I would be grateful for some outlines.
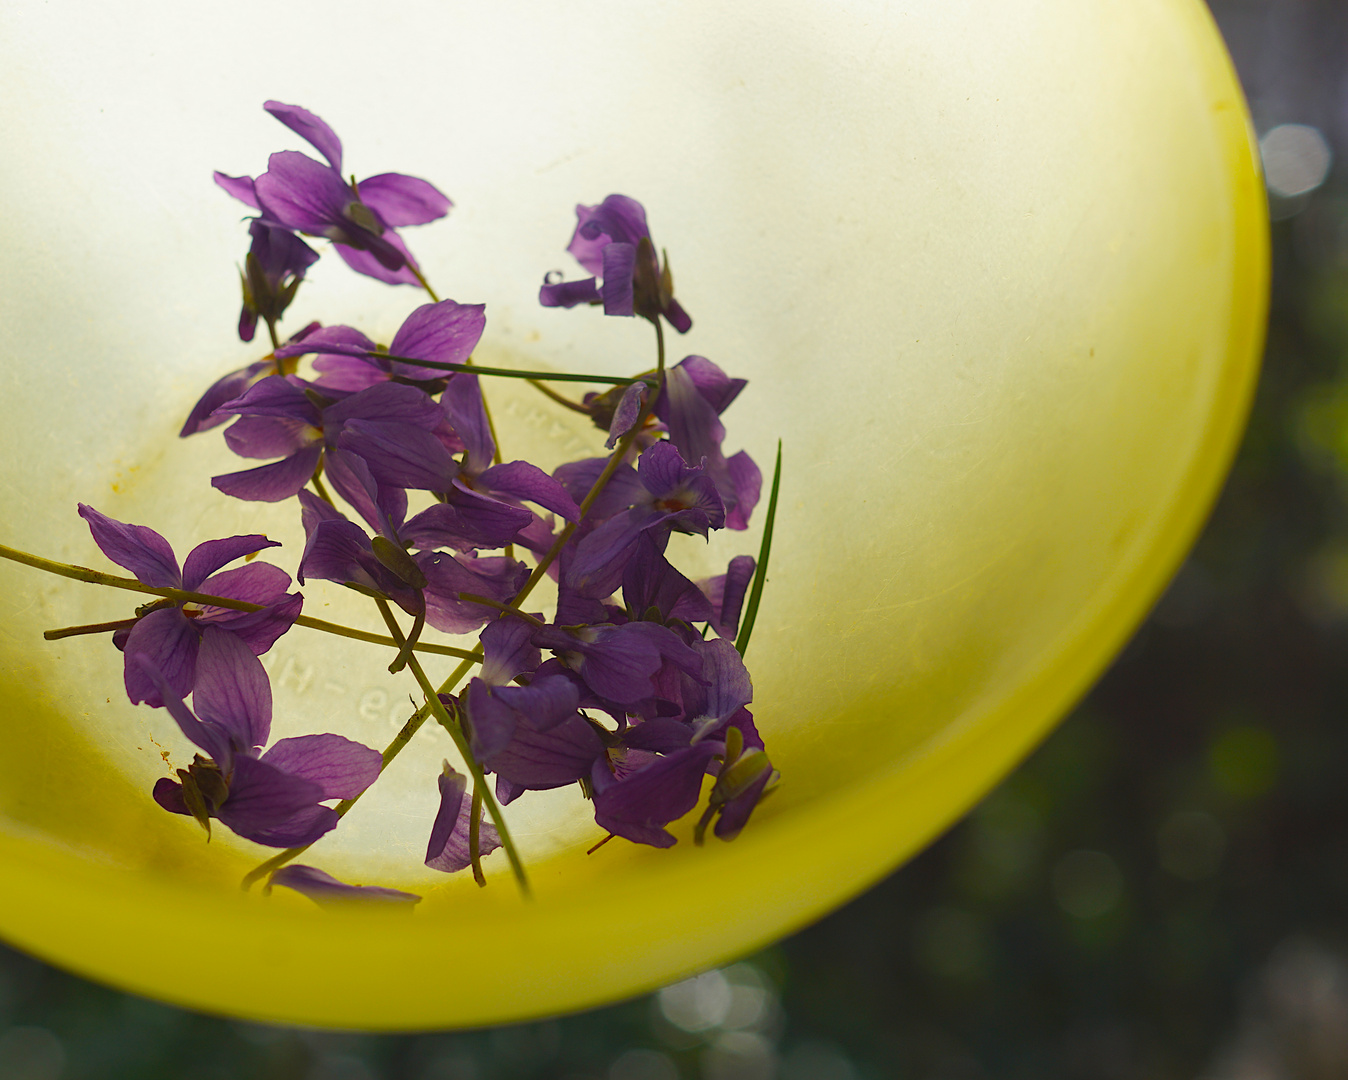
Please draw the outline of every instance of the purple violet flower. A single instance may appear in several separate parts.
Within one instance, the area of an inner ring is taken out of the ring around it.
[[[460,599],[460,593],[471,593],[503,605],[521,589],[529,574],[527,566],[507,557],[476,557],[425,551],[398,560],[404,570],[390,565],[388,550],[398,543],[386,535],[379,538],[385,554],[382,559],[369,535],[326,503],[307,492],[300,492],[307,542],[298,573],[301,584],[310,576],[332,581],[392,600],[410,615],[424,613],[427,623],[447,633],[468,633],[496,616],[497,609]]]
[[[289,864],[272,875],[269,886],[280,885],[301,893],[319,905],[341,909],[353,902],[372,902],[384,904],[391,910],[411,910],[421,899],[419,895],[386,887],[349,885],[316,868],[301,864]]]
[[[534,524],[534,514],[518,505],[526,500],[553,512],[570,521],[579,521],[579,507],[563,485],[535,465],[521,460],[493,465],[495,449],[477,375],[459,374],[450,379],[441,399],[448,421],[465,446],[464,457],[452,482],[436,490],[441,500],[407,522],[401,534],[416,547],[449,547],[459,550],[500,547],[513,542],[520,531]]]
[[[198,755],[188,769],[179,769],[177,782],[165,777],[156,783],[152,796],[166,810],[195,817],[209,835],[211,818],[216,818],[240,836],[268,846],[283,847],[312,843],[338,823],[337,813],[322,802],[357,797],[378,777],[383,762],[379,752],[331,733],[282,739],[259,756],[269,736],[272,716],[271,686],[259,660],[239,638],[217,627],[208,627],[203,635],[191,710],[147,653],[137,653],[127,658],[154,684],[167,709],[188,739],[208,753],[209,759]]]
[[[287,229],[266,224],[260,219],[252,219],[249,228],[252,241],[241,278],[243,301],[238,328],[239,338],[246,342],[252,342],[259,317],[274,331],[274,327],[292,301],[308,267],[318,260],[319,255]]]
[[[264,653],[291,627],[301,611],[303,599],[299,593],[287,594],[291,578],[283,571],[268,563],[256,562],[217,573],[227,563],[279,544],[260,535],[237,536],[201,543],[190,552],[181,571],[169,543],[151,528],[118,522],[81,503],[77,511],[87,522],[95,542],[109,559],[132,572],[142,584],[200,592],[263,605],[263,610],[252,612],[164,600],[154,604],[128,629],[114,632],[114,644],[125,653],[124,681],[131,703],[145,702],[156,708],[164,705],[156,685],[131,659],[145,653],[180,697],[191,693],[198,678],[198,656],[204,632],[212,627],[232,635],[256,655]]]
[[[654,321],[662,316],[681,334],[691,329],[691,319],[673,297],[673,283],[667,255],[662,267],[652,243],[643,205],[627,196],[611,194],[598,206],[576,205],[577,225],[567,249],[592,276],[584,281],[554,282],[549,274],[538,297],[542,306],[572,307],[582,303],[602,304],[606,315],[630,316],[639,315]]]
[[[628,751],[625,759],[633,765],[640,765],[616,775],[605,761],[596,762],[591,773],[596,823],[610,832],[635,842],[662,848],[673,846],[677,839],[663,827],[691,811],[697,804],[707,767],[721,748],[720,744],[704,741],[667,755],[655,757],[640,751]]]
[[[287,151],[271,155],[267,172],[253,180],[247,177],[232,178],[216,172],[215,181],[230,194],[262,212],[265,224],[332,239],[340,256],[356,271],[392,284],[419,284],[417,264],[395,231],[397,227],[423,224],[445,216],[453,203],[426,180],[388,172],[349,184],[342,174],[342,145],[336,134],[320,117],[299,107],[268,100],[263,108],[310,143],[328,161],[326,166],[302,153]]]
[[[274,376],[258,382],[239,397],[221,406],[216,413],[241,417],[225,433],[226,442],[235,453],[250,458],[283,458],[268,465],[212,478],[212,486],[236,498],[277,503],[298,493],[323,461],[329,479],[342,497],[358,508],[369,502],[363,468],[340,440],[347,425],[359,422],[354,430],[371,442],[381,438],[399,453],[386,452],[381,459],[391,464],[391,471],[380,470],[378,462],[370,461],[368,469],[382,486],[407,487],[407,469],[397,469],[399,456],[410,462],[431,461],[432,467],[453,461],[432,433],[442,420],[442,409],[417,387],[385,382],[336,399],[322,394],[295,376]]]
[[[725,508],[714,482],[701,467],[689,467],[671,442],[659,442],[647,449],[640,457],[636,475],[642,487],[632,508],[609,519],[580,539],[563,580],[582,597],[605,598],[615,591],[640,535],[657,530],[665,535],[674,530],[706,536],[709,529],[720,529],[725,523]]]
[[[746,451],[741,451],[727,459],[721,447],[726,432],[718,417],[746,385],[746,380],[729,378],[717,365],[700,356],[689,356],[667,372],[664,392],[657,403],[656,412],[685,461],[700,463],[715,484],[725,506],[727,527],[738,531],[747,528],[749,518],[760,497],[762,482],[761,472]]]

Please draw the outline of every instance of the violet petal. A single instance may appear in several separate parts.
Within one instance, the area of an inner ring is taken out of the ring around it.
[[[318,804],[323,792],[318,784],[251,757],[241,755],[235,757],[228,796],[216,814],[226,826],[241,836],[269,846],[285,847],[311,843],[334,827],[338,819],[335,812]]]
[[[385,173],[364,179],[357,184],[361,199],[378,214],[385,224],[393,227],[412,226],[428,223],[445,216],[454,204],[447,197],[426,180],[398,173]]]
[[[281,546],[279,542],[273,541],[260,534],[248,534],[204,542],[193,549],[184,560],[182,576],[183,588],[188,591],[198,591],[205,579],[230,562],[267,548]]]
[[[86,504],[78,503],[78,512],[87,522],[95,542],[110,560],[129,570],[144,584],[159,587],[181,587],[181,575],[176,558],[169,543],[157,532],[145,526],[125,524],[106,516]]]
[[[578,522],[580,518],[579,507],[561,484],[538,467],[525,461],[514,461],[491,467],[482,472],[476,482],[478,486],[492,493],[523,501],[532,502],[559,515],[567,521]]]
[[[301,777],[318,785],[322,790],[321,799],[355,799],[377,779],[382,767],[382,757],[379,751],[334,734],[314,734],[280,740],[263,755],[261,760],[292,775]]]
[[[202,634],[196,662],[193,698],[194,710],[202,722],[214,724],[229,733],[236,747],[246,752],[265,744],[269,736],[272,717],[272,696],[270,682],[260,662],[249,647],[232,633],[215,626],[207,626]]]
[[[248,501],[279,502],[295,495],[313,475],[323,451],[322,444],[316,443],[278,462],[252,469],[213,477],[212,486],[228,495]]]
[[[232,196],[254,209],[260,209],[255,191],[253,178],[247,176],[231,177],[217,170],[213,174],[214,182]]]
[[[454,771],[445,763],[444,770],[438,780],[441,796],[441,804],[434,823],[428,845],[425,864],[431,868],[451,873],[462,870],[471,865],[470,837],[472,799],[465,794],[466,778]],[[500,847],[499,835],[485,814],[479,825],[479,858]]]
[[[137,654],[143,654],[181,698],[192,692],[200,638],[180,608],[174,607],[151,612],[138,620],[132,628],[126,643],[123,681],[132,704],[144,702],[156,708],[164,706],[164,701],[154,680],[132,661]]]
[[[699,799],[706,764],[715,753],[714,745],[702,743],[660,758],[639,771],[595,794],[595,822],[610,832],[636,842],[662,847],[672,846],[677,840],[662,827],[691,811]]]
[[[271,878],[271,884],[283,886],[299,892],[322,906],[343,906],[352,901],[360,902],[365,901],[385,904],[391,908],[405,907],[409,910],[422,899],[419,895],[386,887],[349,885],[316,868],[301,864],[290,864],[277,871]]]
[[[274,100],[268,100],[263,105],[264,109],[279,121],[306,140],[326,158],[334,171],[340,176],[342,167],[342,145],[339,138],[328,124],[315,114],[298,106],[285,104]]]
[[[604,746],[594,729],[579,713],[573,713],[569,718],[545,732],[536,731],[523,724],[518,725],[508,746],[493,757],[489,767],[502,779],[529,790],[544,790],[572,783],[589,774],[593,765],[605,755]]]

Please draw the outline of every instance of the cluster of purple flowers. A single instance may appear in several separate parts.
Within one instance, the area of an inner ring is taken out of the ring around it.
[[[660,848],[676,843],[667,826],[696,808],[709,774],[714,781],[696,833],[733,839],[777,777],[750,713],[752,685],[735,640],[756,560],[740,555],[715,579],[691,582],[665,557],[671,534],[745,528],[760,497],[761,472],[746,452],[725,454],[721,415],[746,385],[699,355],[656,370],[578,404],[607,435],[609,453],[545,471],[526,460],[502,461],[472,356],[485,327],[484,306],[441,299],[414,309],[385,349],[351,326],[311,324],[282,345],[275,328],[317,254],[298,234],[327,237],[351,268],[387,283],[427,284],[396,228],[441,218],[452,203],[427,181],[388,172],[360,182],[343,180],[341,141],[322,119],[298,107],[268,101],[265,109],[311,144],[327,164],[291,150],[272,155],[262,176],[215,179],[260,214],[250,220],[239,336],[250,341],[260,318],[276,346],[270,355],[219,380],[192,409],[183,436],[229,423],[223,438],[236,455],[264,463],[213,478],[214,488],[238,499],[271,502],[297,498],[307,540],[295,578],[330,580],[397,607],[413,619],[404,655],[427,625],[448,634],[478,634],[481,666],[465,687],[437,701],[504,805],[531,791],[577,784],[607,833]],[[240,609],[169,599],[146,605],[113,638],[125,655],[125,686],[132,701],[166,709],[202,755],[153,789],[160,806],[276,848],[307,846],[338,823],[334,800],[354,800],[380,775],[381,753],[331,733],[283,739],[266,750],[272,714],[271,688],[259,658],[300,616],[302,599],[283,570],[262,561],[221,569],[276,544],[259,535],[201,543],[180,566],[159,533],[79,507],[102,551],[145,584],[242,602]],[[668,259],[657,259],[641,204],[612,194],[597,206],[580,206],[569,250],[592,277],[569,283],[547,276],[539,296],[543,306],[598,305],[608,315],[639,316],[686,333],[692,321],[674,298]],[[463,869],[503,843],[466,778],[445,764],[425,862],[445,872]],[[291,865],[272,878],[322,901],[356,897],[412,902],[410,893],[344,885],[316,868]],[[545,573],[557,583],[556,615],[520,610],[533,586]],[[299,375],[302,357],[311,357],[312,375]]]

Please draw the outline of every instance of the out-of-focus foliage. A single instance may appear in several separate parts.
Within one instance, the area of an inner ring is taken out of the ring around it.
[[[1323,154],[1348,150],[1348,9],[1338,0],[1212,0],[1248,91],[1272,177],[1292,192],[1322,175],[1320,187],[1273,200],[1275,272],[1268,358],[1249,433],[1209,529],[1146,626],[1079,710],[973,814],[919,858],[850,906],[766,953],[633,1002],[562,1020],[475,1033],[373,1036],[296,1031],[201,1017],[94,986],[12,952],[0,951],[0,1080],[225,1080],[493,1080],[497,1078],[599,1080],[907,1080],[1189,1080],[1327,1080],[1348,1076],[1348,185]]]

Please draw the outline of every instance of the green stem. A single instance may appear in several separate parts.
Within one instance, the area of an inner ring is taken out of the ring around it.
[[[475,788],[473,792],[470,813],[469,848],[470,859],[474,878],[479,887],[485,887],[486,881],[481,865],[480,836],[480,830],[482,815],[482,801],[481,792]]]
[[[439,303],[440,299],[430,285],[419,269],[415,267],[410,262],[406,265],[434,303]]]
[[[415,655],[409,657],[409,667],[426,697],[427,702],[437,720],[451,735],[473,779],[475,792],[480,794],[496,828],[521,892],[527,898],[530,894],[528,879],[501,810],[488,785],[480,764],[476,760],[461,726],[451,717],[438,696],[440,692],[432,685]],[[392,636],[397,640],[401,635],[401,630],[387,602],[377,597],[376,602]]]
[[[568,373],[556,373],[487,367],[474,364],[435,362],[419,358],[399,356],[381,352],[363,354],[369,357],[405,363],[424,368],[474,374],[518,378],[539,381],[563,381],[618,385],[628,385],[642,380],[637,378]]]
[[[592,415],[590,409],[559,394],[536,379],[529,379],[528,382],[550,399],[568,409],[588,416]]]
[[[133,578],[126,578],[78,566],[56,562],[0,544],[0,557],[70,579],[146,594],[164,597],[183,603],[193,603],[248,612],[262,611],[265,606],[232,598],[179,589],[146,585]],[[394,648],[399,644],[389,637],[302,615],[295,620],[296,625],[352,639]],[[416,649],[423,652],[451,656],[474,662],[480,657],[480,652],[427,643],[417,643]],[[55,630],[62,637],[70,635]]]
[[[106,622],[73,626],[52,630],[44,631],[43,636],[45,640],[52,641],[76,636],[89,635],[115,631],[121,629],[128,629],[138,622],[139,618],[134,617],[127,619]]]

